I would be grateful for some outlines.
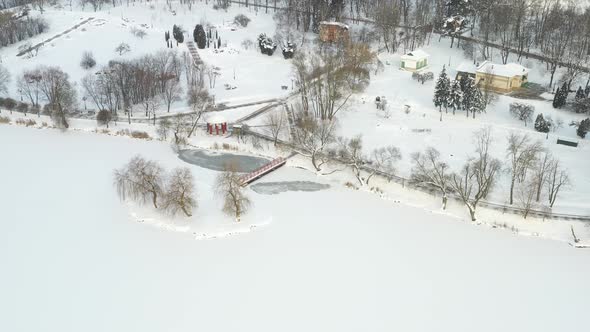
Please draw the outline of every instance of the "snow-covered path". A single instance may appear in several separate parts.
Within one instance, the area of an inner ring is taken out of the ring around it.
[[[167,232],[130,220],[126,206],[118,202],[111,184],[112,168],[122,166],[135,152],[158,160],[167,167],[184,165],[165,144],[89,134],[2,126],[0,132],[2,186],[0,190],[1,213],[0,224],[0,331],[144,331],[542,331],[583,330],[587,323],[587,301],[590,296],[590,251],[577,250],[558,242],[516,236],[504,231],[477,227],[440,215],[378,199],[367,193],[344,190],[339,183],[330,183],[333,188],[315,192],[291,192],[265,196],[250,192],[256,214],[272,215],[272,223],[253,232],[228,238],[198,241],[186,234]],[[213,217],[223,224],[209,193],[214,172],[194,167],[202,203],[198,213],[201,223]],[[284,168],[268,176],[268,182],[316,178],[299,170]]]

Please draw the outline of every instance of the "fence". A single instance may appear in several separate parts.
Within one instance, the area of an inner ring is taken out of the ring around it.
[[[408,179],[394,174],[391,174],[374,169],[367,165],[362,165],[360,168],[364,171],[371,173],[375,172],[375,174],[386,178],[405,187],[409,188],[433,195],[437,195],[437,190],[430,187],[414,183]],[[590,222],[590,216],[586,215],[567,214],[557,213],[546,211],[532,209],[528,211],[528,215],[545,219],[568,220],[573,220],[586,222]],[[525,211],[524,209],[503,204],[482,200],[478,205],[506,213],[509,213],[519,215],[524,215]],[[274,142],[274,138],[251,130],[244,127],[243,132],[246,134],[260,138],[269,141]],[[277,143],[295,150],[301,150],[291,143],[278,140]],[[460,198],[456,195],[452,194],[448,194],[447,197],[456,201],[460,202]],[[330,158],[332,161],[340,163],[342,162],[336,158]]]

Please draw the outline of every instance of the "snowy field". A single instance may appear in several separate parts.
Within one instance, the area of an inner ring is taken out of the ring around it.
[[[371,194],[346,190],[335,182],[330,189],[313,192],[290,192],[265,196],[249,191],[256,210],[245,223],[266,223],[245,233],[223,238],[196,240],[194,235],[139,222],[117,198],[112,183],[112,168],[119,167],[137,152],[168,167],[184,165],[166,144],[82,133],[4,126],[0,127],[0,148],[3,152],[0,233],[0,258],[4,267],[0,279],[0,331],[184,331],[233,331],[237,330],[282,331],[392,331],[473,331],[550,331],[579,330],[587,323],[585,305],[590,294],[589,251],[575,250],[563,243],[511,235],[506,231],[490,230],[407,206],[373,198]],[[189,225],[194,233],[215,219],[218,224],[229,222],[219,215],[219,204],[210,192],[214,172],[192,166],[198,186],[200,208]],[[318,180],[315,175],[299,169],[283,168],[262,181]]]
[[[49,22],[50,31],[27,40],[34,45],[66,30],[83,20],[93,17],[93,21],[66,35],[54,40],[40,49],[37,56],[29,59],[25,57],[16,57],[19,47],[23,42],[0,49],[4,65],[15,79],[24,69],[32,69],[39,65],[58,66],[68,73],[73,82],[79,83],[86,74],[91,73],[106,65],[110,60],[135,59],[144,55],[167,49],[164,35],[165,31],[171,31],[174,24],[182,26],[186,30],[185,41],[192,40],[192,33],[196,24],[209,24],[217,31],[222,40],[221,52],[216,53],[213,48],[198,50],[201,58],[207,65],[219,67],[219,76],[211,92],[219,103],[238,104],[284,96],[288,92],[281,89],[282,85],[291,87],[291,62],[284,59],[279,51],[272,57],[260,53],[256,46],[246,50],[242,46],[243,40],[251,40],[255,45],[259,34],[265,33],[272,37],[275,32],[275,24],[271,15],[258,14],[245,8],[233,7],[226,12],[222,10],[216,10],[202,2],[197,3],[191,10],[172,1],[169,8],[164,1],[153,1],[144,3],[131,3],[129,7],[123,6],[113,7],[105,4],[103,11],[93,12],[89,6],[84,10],[74,7],[73,11],[48,8],[42,16]],[[80,61],[84,51],[91,51],[96,58],[97,66],[92,70],[85,70],[80,67]],[[246,28],[236,27],[233,23],[234,16],[242,12],[253,19]],[[122,42],[129,44],[132,51],[121,56],[114,49]],[[144,30],[148,34],[143,38],[137,38],[131,32],[132,27]],[[186,102],[177,102],[171,111],[186,111]],[[174,43],[174,49],[179,55],[188,50],[185,43],[178,46]],[[18,96],[16,84],[11,84],[10,95]],[[237,87],[232,90],[225,90],[225,84]],[[79,98],[84,95],[82,89],[79,85]],[[30,15],[40,15],[37,11],[32,11]]]
[[[412,165],[411,160],[411,153],[424,151],[426,147],[431,146],[439,150],[443,159],[455,170],[459,170],[473,150],[472,140],[474,132],[489,125],[492,129],[494,138],[493,155],[502,160],[506,160],[506,139],[511,132],[526,133],[536,140],[541,141],[569,170],[573,185],[565,189],[553,208],[554,212],[588,215],[590,211],[590,175],[587,171],[590,159],[590,144],[588,139],[580,139],[576,136],[575,128],[568,125],[571,121],[580,121],[588,116],[553,108],[550,101],[517,99],[503,95],[482,114],[478,114],[475,119],[459,110],[454,116],[450,109],[448,114],[444,110],[441,123],[439,109],[435,108],[432,101],[435,81],[428,82],[423,85],[411,79],[411,73],[399,69],[400,55],[380,54],[379,59],[386,65],[383,72],[372,76],[370,85],[362,94],[354,95],[346,109],[339,114],[340,134],[349,137],[362,135],[364,145],[367,152],[374,148],[390,145],[399,147],[404,157],[399,164],[400,176],[409,177]],[[454,80],[456,73],[455,69],[461,62],[468,62],[460,50],[449,48],[450,40],[444,39],[440,42],[433,36],[431,44],[423,48],[431,55],[428,71],[432,71],[436,78],[445,65],[450,78]],[[547,140],[545,134],[534,131],[532,122],[525,127],[524,123],[512,117],[509,112],[509,105],[513,102],[524,102],[532,104],[536,109],[533,121],[538,113],[551,116],[554,120],[562,119],[565,126],[555,133],[550,133]],[[491,200],[498,203],[506,203],[508,197],[509,177],[507,174],[500,180]],[[525,65],[532,66],[530,81],[545,85],[548,84],[548,77],[544,75],[540,64],[534,61],[525,60]],[[385,119],[383,111],[378,111],[374,103],[375,96],[386,96],[391,112],[391,118]],[[555,144],[558,138],[579,142],[578,149]],[[411,107],[410,113],[406,114],[404,110],[404,104]]]

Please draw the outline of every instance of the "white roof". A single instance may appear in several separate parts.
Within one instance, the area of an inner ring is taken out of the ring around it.
[[[349,29],[349,26],[345,24],[340,22],[328,21],[323,21],[319,23],[321,24],[319,25],[333,25],[341,27],[347,29]]]
[[[457,72],[463,72],[475,74],[477,70],[477,66],[475,64],[468,62],[464,62],[460,64],[456,69]]]
[[[528,74],[529,69],[519,64],[513,63],[509,63],[505,65],[499,64],[494,64],[486,60],[477,70],[478,73],[488,74],[487,73],[497,76],[505,77],[509,77],[520,76]]]
[[[220,124],[225,123],[227,122],[225,118],[224,117],[220,115],[215,114],[210,116],[207,119],[207,123],[212,124]]]
[[[426,58],[430,56],[429,54],[421,50],[415,50],[413,51],[408,53],[402,56],[402,59],[422,59]]]

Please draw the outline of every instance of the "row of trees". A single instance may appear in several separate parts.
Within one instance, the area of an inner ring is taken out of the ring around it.
[[[18,19],[13,18],[13,13],[9,11],[4,12],[0,12],[0,47],[4,47],[24,40],[32,37],[36,35],[47,31],[49,27],[46,21],[42,18],[33,18],[28,16]]]
[[[412,154],[413,165],[411,179],[413,183],[435,189],[442,194],[443,208],[446,208],[448,194],[454,193],[467,207],[473,221],[477,220],[475,215],[478,204],[490,194],[497,182],[498,177],[503,170],[509,175],[510,183],[508,204],[512,205],[516,203],[524,210],[523,215],[525,219],[534,206],[540,202],[544,196],[547,200],[547,206],[553,207],[561,190],[570,184],[568,172],[555,157],[538,142],[533,141],[527,134],[521,135],[513,133],[509,135],[506,150],[506,166],[502,167],[502,162],[491,155],[490,151],[493,142],[491,131],[488,127],[476,133],[474,137],[475,152],[468,160],[459,172],[452,172],[449,166],[441,157],[440,153],[434,147],[427,148],[425,152]]]
[[[153,115],[160,101],[163,101],[169,111],[172,103],[179,100],[182,90],[180,83],[181,76],[186,68],[185,59],[181,59],[174,51],[161,51],[151,55],[147,55],[134,60],[112,61],[95,74],[89,74],[82,79],[82,87],[89,98],[96,106],[98,110],[108,110],[115,114],[121,107],[131,115],[133,105],[141,105],[147,116]]]
[[[443,107],[447,113],[450,107],[454,115],[457,110],[465,110],[467,117],[471,113],[474,119],[476,113],[480,113],[485,112],[487,105],[485,96],[475,83],[475,81],[472,77],[463,76],[460,81],[456,80],[451,81],[446,73],[446,69],[444,67],[436,82],[433,100],[435,106],[442,112]]]
[[[114,184],[121,200],[130,199],[141,204],[149,203],[156,209],[160,209],[173,216],[181,213],[190,218],[198,205],[196,194],[195,180],[189,168],[185,167],[175,168],[168,174],[164,168],[156,161],[146,159],[140,156],[134,156],[123,168],[114,170]],[[246,213],[251,203],[250,199],[245,195],[239,175],[233,166],[228,165],[225,171],[219,174],[215,182],[215,192],[223,201],[222,210],[228,215],[235,217],[237,221]]]

